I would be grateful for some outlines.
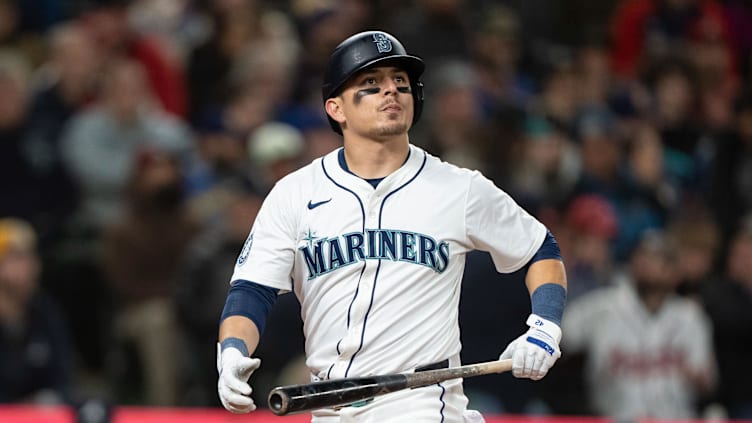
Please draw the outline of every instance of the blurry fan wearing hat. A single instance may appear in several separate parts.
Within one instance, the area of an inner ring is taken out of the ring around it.
[[[250,134],[247,147],[249,156],[253,167],[252,171],[257,181],[267,191],[280,179],[300,166],[300,162],[305,149],[304,137],[300,131],[291,125],[278,122],[270,122],[261,126]]]
[[[37,403],[56,403],[68,400],[70,395],[72,358],[68,333],[64,320],[55,303],[40,290],[38,283],[41,266],[36,250],[37,237],[33,228],[25,221],[13,218],[0,218],[0,403],[32,402]]]
[[[613,276],[612,242],[618,233],[618,224],[615,211],[611,204],[603,197],[592,194],[577,196],[570,204],[564,216],[566,232],[566,240],[562,245],[562,251],[568,262],[568,277],[571,282],[568,291],[568,298],[572,300],[593,289],[607,284]]]

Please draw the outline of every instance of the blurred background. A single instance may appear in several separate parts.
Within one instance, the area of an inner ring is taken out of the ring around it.
[[[568,307],[564,319],[563,357],[543,381],[534,383],[500,375],[465,380],[470,407],[494,414],[602,416],[627,421],[642,418],[752,418],[752,195],[752,0],[412,0],[0,0],[0,404],[80,404],[92,399],[115,405],[217,407],[215,349],[218,323],[234,262],[265,194],[280,177],[341,145],[341,138],[329,129],[319,97],[323,68],[333,48],[346,37],[364,29],[386,29],[426,62],[426,102],[422,119],[411,131],[411,142],[448,161],[483,172],[552,230],[560,245],[569,273]],[[530,308],[522,273],[498,275],[486,253],[468,255],[460,314],[464,363],[492,360],[523,331]],[[257,353],[264,365],[252,377],[259,406],[272,386],[307,380],[298,304],[291,294],[278,300]]]

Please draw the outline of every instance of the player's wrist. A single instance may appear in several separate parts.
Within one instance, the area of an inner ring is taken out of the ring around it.
[[[531,295],[531,303],[532,313],[557,324],[560,325],[566,301],[566,288],[562,285],[555,283],[545,283],[536,288]]]
[[[250,355],[248,348],[246,344],[242,339],[235,337],[228,337],[221,341],[220,346],[223,354],[230,349],[234,349],[238,351],[243,357],[249,357]]]
[[[526,324],[532,329],[542,332],[547,335],[558,344],[560,343],[562,335],[562,331],[558,324],[533,313],[529,315]]]

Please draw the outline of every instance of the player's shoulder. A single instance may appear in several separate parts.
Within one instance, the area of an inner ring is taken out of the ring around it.
[[[476,169],[472,169],[444,160],[426,151],[427,159],[425,169],[426,179],[435,181],[443,187],[450,183],[454,190],[471,192],[475,195],[486,198],[498,198],[496,194],[500,194],[506,198],[512,199],[507,192],[495,181],[485,175],[482,171]]]
[[[418,154],[425,154],[426,160],[424,171],[426,175],[431,177],[431,179],[439,181],[443,184],[449,181],[456,185],[469,185],[475,180],[482,180],[486,179],[480,171],[467,168],[445,160],[417,146],[413,146],[412,150]]]

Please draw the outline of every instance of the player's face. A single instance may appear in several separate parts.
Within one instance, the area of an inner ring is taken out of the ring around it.
[[[363,71],[352,78],[340,96],[342,112],[345,119],[343,128],[366,137],[378,139],[404,134],[410,127],[413,117],[413,99],[407,73],[399,68],[391,67],[376,67]]]

